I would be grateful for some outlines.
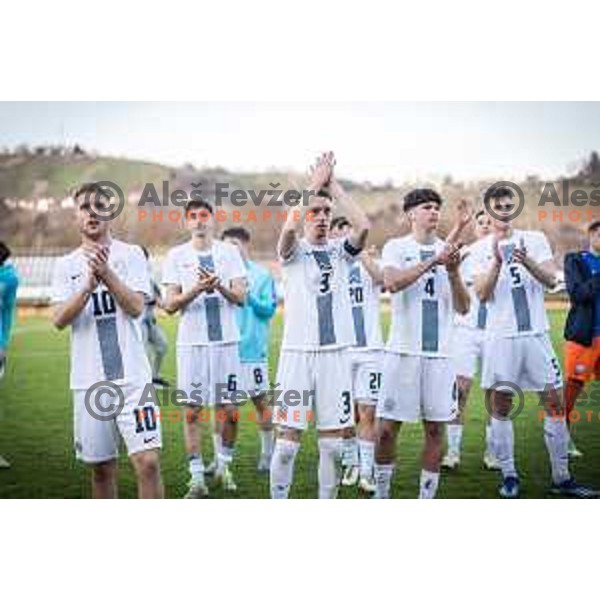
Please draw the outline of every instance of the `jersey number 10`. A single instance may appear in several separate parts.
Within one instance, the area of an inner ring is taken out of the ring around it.
[[[99,292],[92,292],[93,312],[94,316],[96,317],[113,314],[116,312],[116,304],[114,299],[110,293],[106,290]]]

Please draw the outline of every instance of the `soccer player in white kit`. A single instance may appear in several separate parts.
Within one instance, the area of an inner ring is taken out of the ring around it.
[[[375,411],[380,394],[382,373],[381,368],[383,344],[381,331],[380,304],[381,287],[383,283],[383,273],[380,265],[376,259],[376,249],[372,247],[361,253],[360,260],[349,265],[347,281],[351,305],[354,337],[354,344],[348,351],[352,373],[352,396],[357,414],[358,465],[350,463],[342,480],[342,485],[354,485],[358,479],[359,488],[368,493],[375,492],[374,473],[375,425]],[[352,232],[352,225],[343,215],[332,219],[331,230],[331,238],[336,239],[348,237]]]
[[[191,240],[173,248],[168,253],[163,266],[163,284],[167,286],[164,308],[170,314],[181,312],[177,340],[177,369],[178,389],[185,393],[189,408],[184,419],[184,433],[190,476],[187,498],[197,498],[207,495],[201,450],[199,414],[201,409],[213,404],[223,422],[213,437],[216,456],[215,476],[227,491],[237,490],[230,468],[237,434],[236,394],[243,389],[243,373],[238,353],[239,337],[236,309],[244,303],[246,291],[246,270],[238,247],[214,238],[215,224],[212,205],[203,200],[189,200],[185,209],[185,227],[191,234]]]
[[[237,246],[244,261],[248,276],[246,303],[237,312],[240,335],[240,358],[244,372],[245,388],[256,409],[261,443],[261,452],[257,467],[259,473],[269,473],[274,443],[274,431],[272,421],[272,412],[268,402],[267,393],[270,387],[268,361],[270,323],[276,312],[277,306],[277,297],[274,279],[268,269],[251,259],[250,250],[251,237],[249,231],[241,227],[232,227],[223,232],[222,239]]]
[[[159,461],[161,442],[160,416],[154,403],[144,401],[146,389],[152,379],[151,369],[145,352],[140,323],[145,300],[151,293],[145,257],[140,247],[124,243],[111,237],[108,221],[97,219],[95,215],[105,214],[111,199],[110,193],[97,184],[84,184],[74,194],[78,227],[81,234],[81,246],[57,261],[53,278],[54,324],[59,330],[71,325],[71,370],[70,381],[74,402],[74,437],[77,457],[92,468],[92,493],[94,498],[113,498],[117,496],[117,462],[119,437],[124,441],[137,477],[139,498],[161,498],[163,494]],[[114,399],[120,392],[122,403],[115,404]],[[97,395],[89,394],[97,383]]]
[[[284,289],[285,322],[277,379],[283,393],[279,401],[275,401],[273,418],[279,429],[271,464],[270,485],[272,498],[288,498],[292,481],[295,459],[300,446],[301,435],[311,421],[316,421],[319,438],[319,498],[335,498],[338,486],[338,467],[342,456],[344,432],[354,427],[351,372],[346,349],[353,344],[352,319],[347,283],[347,264],[355,261],[364,246],[369,228],[368,220],[363,212],[343,191],[333,176],[334,158],[332,152],[321,156],[311,171],[310,189],[317,191],[318,195],[311,194],[307,204],[288,214],[279,239],[278,252],[282,265]],[[332,240],[328,238],[334,200],[353,225],[353,234],[346,239]]]
[[[595,494],[588,488],[576,483],[569,471],[568,454],[569,437],[562,408],[562,376],[559,362],[554,352],[549,335],[549,325],[544,302],[544,290],[555,286],[556,269],[551,248],[543,231],[514,230],[511,215],[514,208],[513,191],[505,187],[495,187],[486,194],[493,212],[492,227],[493,233],[475,244],[472,248],[476,273],[475,288],[480,300],[487,303],[488,315],[484,348],[482,387],[490,399],[492,411],[492,436],[503,479],[498,491],[503,498],[517,498],[520,492],[520,484],[514,458],[514,438],[511,414],[514,390],[506,382],[525,391],[537,392],[546,410],[544,422],[544,437],[550,461],[554,492],[576,497],[589,497]]]
[[[470,247],[462,247],[461,252],[461,271],[470,296],[470,308],[467,315],[455,315],[455,321],[456,329],[453,337],[459,341],[455,354],[455,366],[457,377],[458,403],[459,414],[456,419],[447,425],[448,451],[442,462],[444,468],[455,469],[459,466],[464,425],[466,407],[474,376],[482,362],[484,338],[487,317],[487,306],[479,301],[474,289],[473,272],[473,263]],[[498,470],[499,466],[494,454],[491,432],[490,415],[486,424],[486,447],[483,459],[484,466],[491,470]],[[491,232],[491,218],[483,208],[475,213],[475,235],[477,240],[482,239]]]
[[[419,498],[434,498],[437,492],[445,423],[455,418],[457,407],[452,341],[453,313],[467,314],[469,307],[469,297],[459,271],[460,251],[455,242],[462,229],[471,218],[464,209],[454,230],[445,242],[436,235],[442,198],[432,189],[415,189],[404,197],[404,209],[411,226],[411,234],[389,240],[384,247],[382,255],[384,285],[392,294],[392,322],[383,362],[383,389],[377,408],[377,437],[375,455],[376,498],[388,498],[394,469],[396,439],[402,423],[422,421],[425,433]]]

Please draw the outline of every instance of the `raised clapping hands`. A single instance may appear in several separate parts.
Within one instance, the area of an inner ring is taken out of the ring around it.
[[[458,269],[462,261],[460,250],[463,244],[449,243],[443,249],[435,258],[434,265],[442,265],[446,267],[447,271],[454,272]]]
[[[521,240],[518,248],[514,248],[509,259],[511,263],[521,264],[527,268],[531,263],[531,260],[528,254],[528,252],[523,239]],[[496,236],[494,236],[492,242],[492,249],[493,255],[498,264],[505,261],[499,246],[500,239]]]
[[[196,288],[198,292],[204,291],[210,293],[214,292],[220,285],[220,279],[216,274],[201,267],[199,267],[198,272],[198,280],[196,284]]]
[[[367,248],[363,250],[363,256],[372,260],[376,260],[378,257],[378,251],[376,245],[372,245]]]
[[[108,270],[109,247],[94,243],[90,243],[84,250],[89,269],[89,273],[84,290],[85,291],[90,293],[94,291]]]
[[[461,235],[465,229],[471,222],[473,218],[473,213],[472,208],[466,199],[460,199],[457,204],[456,211],[456,216],[455,223],[446,240],[450,244],[455,244],[458,242]]]
[[[328,152],[322,154],[317,160],[315,164],[311,166],[309,170],[310,182],[310,190],[318,191],[329,184],[332,179],[333,173],[333,169],[335,165],[335,158],[333,152]]]
[[[527,249],[522,238],[521,238],[519,247],[514,249],[512,253],[512,262],[519,264],[523,264],[526,268],[529,263],[529,259]]]

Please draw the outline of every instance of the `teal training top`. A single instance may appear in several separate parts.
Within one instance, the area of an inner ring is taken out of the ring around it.
[[[0,267],[0,350],[5,350],[8,345],[15,311],[17,290],[19,281],[15,267],[11,264],[6,263]]]
[[[252,261],[246,261],[248,287],[245,305],[239,308],[237,315],[240,332],[240,357],[243,362],[266,362],[268,354],[269,334],[269,324],[276,311],[277,299],[274,280],[270,273],[267,269]]]

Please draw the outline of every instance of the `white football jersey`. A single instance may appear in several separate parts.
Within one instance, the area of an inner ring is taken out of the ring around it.
[[[443,357],[451,356],[451,338],[453,327],[453,310],[450,285],[445,267],[435,266],[410,286],[401,291],[392,294],[392,319],[390,333],[386,348],[390,351],[409,355]],[[384,247],[382,255],[382,266],[403,269],[411,268],[441,252],[445,245],[444,241],[438,238],[430,245],[419,244],[412,235],[389,240]]]
[[[473,329],[485,330],[487,322],[488,310],[487,304],[480,301],[475,291],[474,285],[475,269],[475,258],[473,255],[473,245],[464,248],[462,252],[465,257],[460,267],[461,275],[466,288],[469,294],[470,302],[470,307],[469,311],[465,316],[455,312],[454,320],[456,325]]]
[[[348,291],[348,264],[354,262],[356,257],[346,239],[329,240],[324,245],[312,245],[302,238],[291,257],[282,262],[282,275],[284,290],[285,316],[282,349],[312,350],[337,348],[350,346],[355,343],[350,298]]]
[[[166,256],[163,267],[162,280],[163,285],[180,285],[183,292],[187,292],[198,280],[198,269],[201,265],[205,269],[216,273],[224,285],[229,285],[231,280],[246,277],[247,273],[240,253],[237,247],[232,244],[215,239],[210,250],[201,252],[194,249],[191,241],[172,248]],[[177,345],[203,345],[233,343],[239,341],[239,329],[237,323],[236,306],[224,298],[217,290],[211,293],[203,292],[182,310],[178,328]]]
[[[143,341],[140,322],[141,318],[133,318],[125,313],[102,282],[92,294],[84,309],[73,322],[71,328],[71,368],[70,385],[72,389],[86,389],[100,381],[112,381],[119,385],[151,382],[151,371]],[[147,298],[151,292],[150,282],[145,257],[140,247],[111,239],[108,265],[132,291],[143,292]],[[52,299],[55,303],[64,302],[84,287],[89,271],[86,257],[82,249],[78,249],[57,260],[53,276]]]
[[[380,309],[380,302],[381,286],[375,283],[360,260],[348,264],[348,282],[354,337],[354,350],[361,350],[380,349],[383,345],[381,330]]]
[[[533,277],[524,266],[511,262],[512,250],[518,248],[523,244],[532,258],[539,263],[552,260],[553,254],[544,232],[514,230],[510,238],[500,241],[499,248],[503,257],[503,261],[496,287],[491,298],[487,303],[488,315],[486,330],[489,335],[511,337],[544,333],[550,329],[544,302],[544,286]],[[472,246],[475,274],[487,273],[493,264],[493,236],[489,235]]]

